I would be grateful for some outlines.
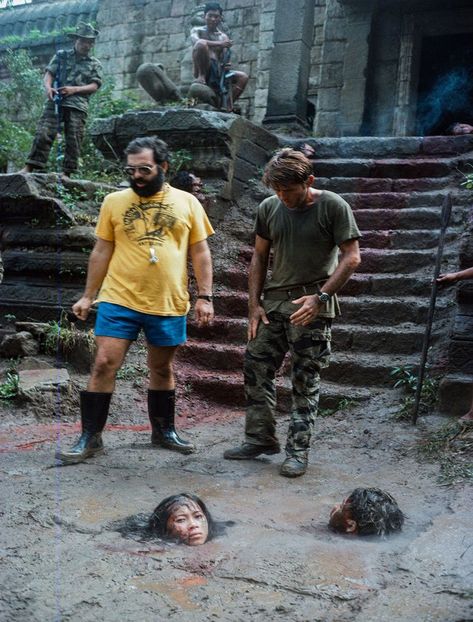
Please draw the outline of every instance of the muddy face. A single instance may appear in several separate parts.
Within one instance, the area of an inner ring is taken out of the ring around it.
[[[357,529],[357,524],[352,518],[349,505],[345,500],[341,503],[335,505],[332,509],[330,514],[329,525],[332,529],[340,533],[356,533]]]
[[[197,546],[205,543],[208,536],[208,523],[204,513],[198,505],[190,500],[188,502],[174,506],[171,510],[167,523],[166,528],[168,535],[190,546]]]

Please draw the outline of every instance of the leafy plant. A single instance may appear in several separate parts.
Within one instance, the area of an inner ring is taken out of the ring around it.
[[[179,149],[172,152],[170,167],[170,171],[169,176],[171,177],[176,174],[182,169],[185,169],[192,161],[192,155],[190,151],[186,149]]]
[[[5,170],[9,161],[13,162],[16,166],[23,165],[25,159],[32,141],[37,120],[41,112],[43,100],[43,88],[40,73],[34,67],[30,55],[24,50],[17,51],[7,50],[3,59],[11,79],[0,81],[0,106],[3,112],[0,121],[0,166]],[[28,106],[23,105],[28,100]]]
[[[428,460],[440,462],[440,474],[438,480],[440,484],[451,485],[464,480],[473,479],[473,426],[466,422],[456,421],[448,423],[436,430],[427,434],[419,441],[417,449],[420,456]]]
[[[135,364],[132,363],[123,365],[117,373],[117,379],[126,380],[135,380],[139,376],[144,376],[148,374],[148,370],[147,367],[140,364]]]
[[[60,350],[65,353],[71,353],[76,346],[85,344],[92,355],[95,347],[95,342],[92,329],[85,332],[77,329],[73,323],[69,322],[65,313],[62,313],[59,322],[55,321],[50,321],[44,335],[44,345],[46,353],[55,354]]]
[[[8,371],[6,375],[6,380],[0,384],[0,400],[10,400],[14,398],[18,393],[18,374],[14,371]]]
[[[319,416],[323,418],[331,416],[340,411],[350,409],[355,403],[355,401],[348,398],[344,398],[339,401],[335,407],[329,408],[319,408],[317,414]]]
[[[395,415],[397,419],[404,420],[409,420],[412,416],[415,403],[415,395],[417,387],[417,376],[413,367],[401,365],[393,369],[390,374],[395,379],[394,388],[402,387],[407,394],[401,402],[400,408]],[[439,380],[435,378],[425,375],[421,392],[420,401],[420,411],[425,413],[432,409],[436,404],[438,397],[438,388]]]

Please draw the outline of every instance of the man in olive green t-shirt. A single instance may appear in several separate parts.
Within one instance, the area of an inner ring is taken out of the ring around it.
[[[340,314],[336,294],[351,276],[360,262],[358,239],[360,234],[350,207],[339,195],[313,188],[312,163],[302,154],[291,149],[283,149],[272,158],[265,169],[263,182],[275,191],[276,195],[264,200],[257,209],[255,246],[249,273],[249,308],[248,341],[244,366],[245,392],[247,406],[244,444],[224,452],[225,459],[250,459],[262,454],[280,453],[280,446],[275,434],[275,374],[289,350],[292,357],[292,384],[293,404],[286,446],[286,458],[280,469],[280,474],[287,477],[296,477],[304,474],[307,468],[308,454],[319,398],[320,370],[329,363],[332,318]],[[266,282],[270,250],[274,252],[271,277]]]

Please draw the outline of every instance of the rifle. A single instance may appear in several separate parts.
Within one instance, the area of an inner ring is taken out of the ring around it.
[[[231,78],[236,74],[232,71],[227,71],[226,68],[230,62],[231,52],[229,48],[225,48],[222,55],[220,69],[219,92],[221,100],[221,107],[225,109],[230,113],[233,109],[233,104]]]
[[[57,152],[56,161],[58,169],[63,156],[62,149],[62,117],[61,113],[63,96],[61,95],[60,90],[66,80],[66,76],[65,72],[67,68],[67,65],[65,61],[66,57],[66,51],[61,49],[56,51],[57,61],[57,67],[52,86],[57,91],[53,99],[55,112],[57,123],[57,130],[56,134],[57,144]]]

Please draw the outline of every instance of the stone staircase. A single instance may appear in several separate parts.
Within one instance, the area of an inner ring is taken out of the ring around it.
[[[459,241],[473,195],[461,188],[462,174],[473,162],[473,140],[469,137],[453,138],[433,137],[427,138],[358,138],[307,140],[315,149],[314,169],[317,187],[338,192],[351,204],[362,233],[362,265],[341,292],[342,315],[334,324],[331,366],[323,372],[322,407],[334,407],[341,399],[366,400],[373,392],[393,385],[390,371],[400,365],[418,366],[429,305],[429,300],[439,234],[442,205],[448,192],[452,192],[453,206],[442,263],[442,271],[456,268]],[[178,374],[191,391],[210,403],[239,408],[243,407],[242,368],[246,329],[247,301],[247,269],[251,253],[251,247],[245,247],[239,252],[237,265],[230,268],[218,260],[227,247],[220,242],[214,250],[217,265],[224,265],[216,270],[216,321],[212,328],[200,330],[190,321],[189,342],[180,350]],[[433,340],[443,335],[453,310],[449,293],[440,291],[437,301]],[[287,363],[277,379],[279,395],[286,407],[290,388]],[[224,237],[245,239],[245,226],[227,227]],[[264,194],[260,188],[253,192],[254,207]],[[251,230],[251,219],[246,224],[246,240]]]

